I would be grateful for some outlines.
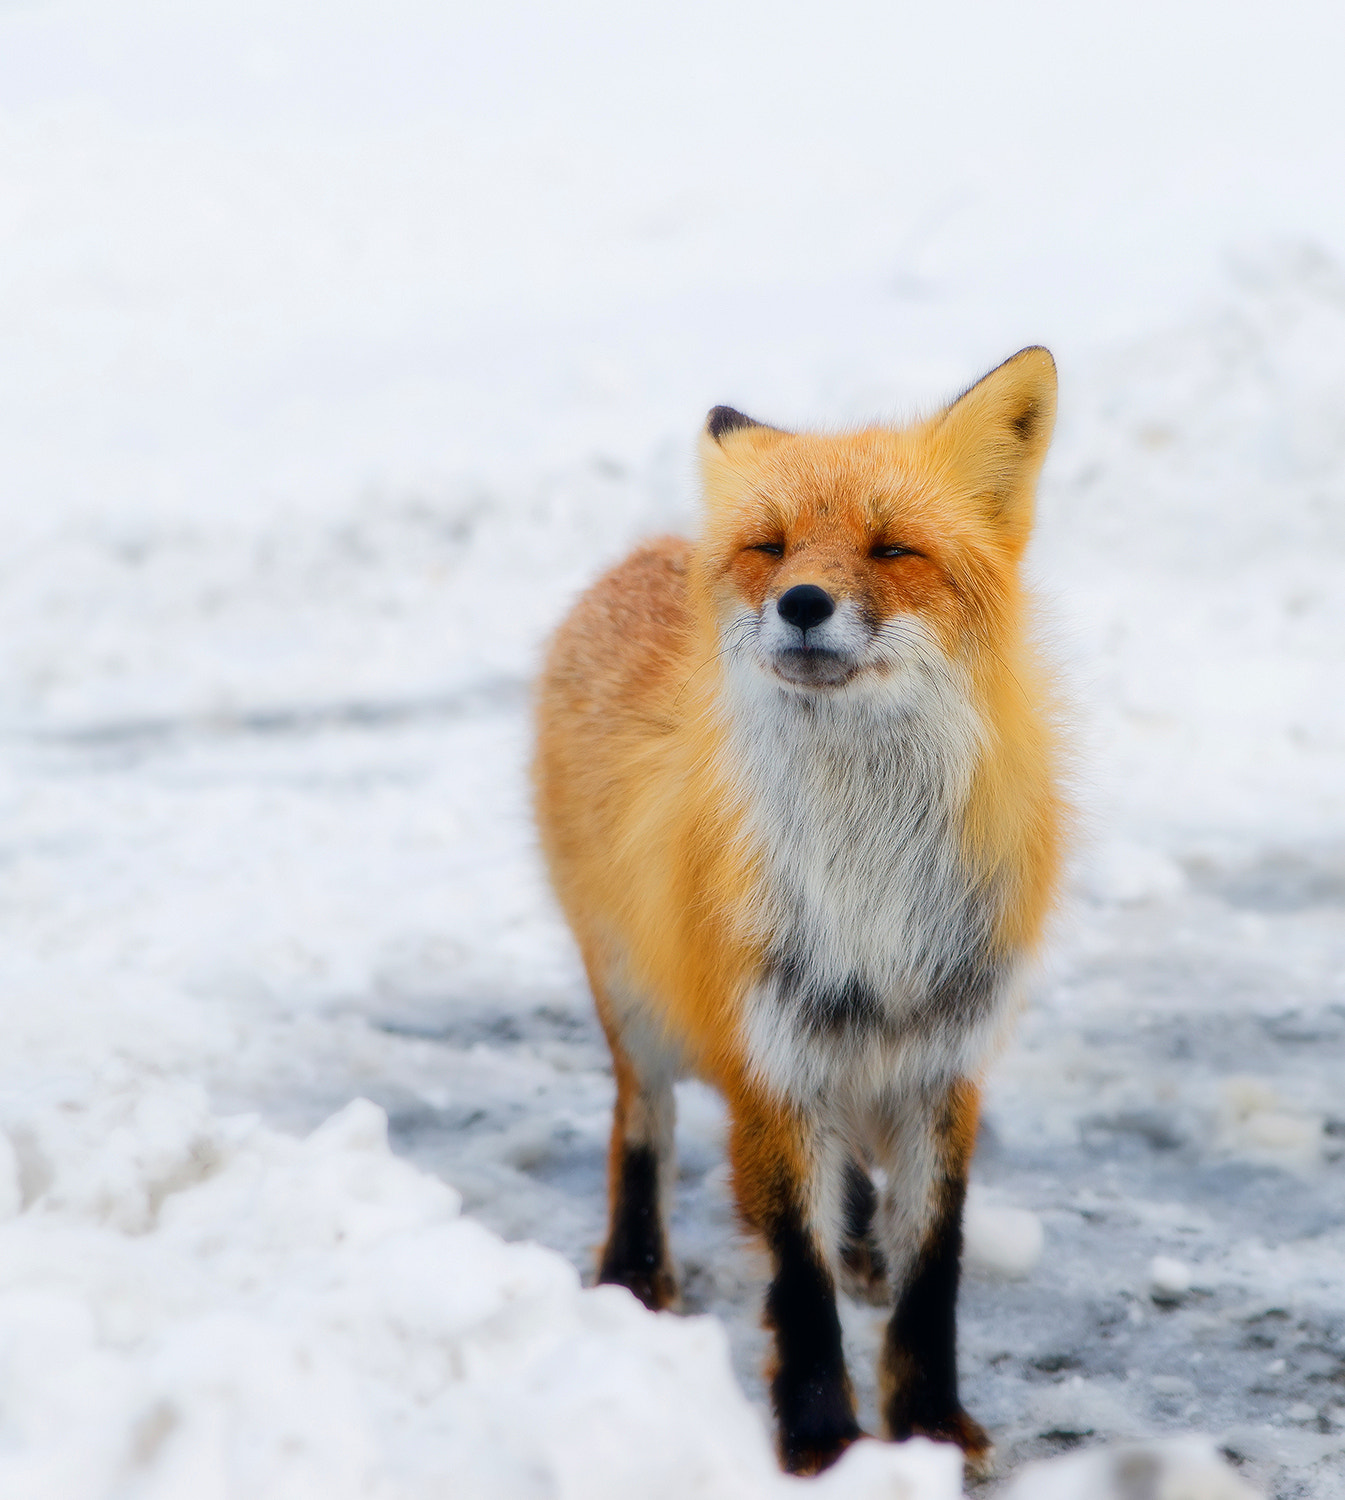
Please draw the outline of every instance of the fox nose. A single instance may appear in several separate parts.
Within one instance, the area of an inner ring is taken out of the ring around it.
[[[830,595],[823,589],[813,584],[801,584],[790,588],[780,596],[776,606],[779,614],[785,621],[805,632],[829,618],[834,613],[835,605]]]

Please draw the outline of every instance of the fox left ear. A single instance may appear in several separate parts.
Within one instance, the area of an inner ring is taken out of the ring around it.
[[[1046,348],[1035,346],[1023,349],[974,384],[930,424],[930,437],[949,476],[960,487],[971,487],[987,511],[987,518],[1019,548],[1026,544],[1033,517],[1036,484],[1053,431],[1056,409],[1057,383],[1055,362]]]

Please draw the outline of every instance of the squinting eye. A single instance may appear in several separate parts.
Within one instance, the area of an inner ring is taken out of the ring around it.
[[[875,545],[871,552],[871,557],[888,559],[911,555],[916,556],[920,555],[910,548],[896,544],[886,544],[882,545]]]
[[[784,550],[783,544],[771,542],[752,545],[745,550],[760,552],[776,558],[782,557]]]

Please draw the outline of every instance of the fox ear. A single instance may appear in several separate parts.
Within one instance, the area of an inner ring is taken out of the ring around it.
[[[723,439],[732,433],[745,429],[762,429],[768,431],[772,430],[730,406],[718,405],[711,409],[707,417],[705,432],[708,437],[723,446]]]
[[[970,387],[930,424],[930,436],[945,472],[961,488],[971,488],[986,510],[987,518],[1018,547],[1025,545],[1032,523],[1036,484],[1054,427],[1057,387],[1055,361],[1044,347],[1024,348]]]
[[[709,412],[700,442],[701,465],[707,484],[707,493],[712,494],[722,486],[728,491],[734,488],[734,476],[787,434],[783,430],[758,422],[729,406],[716,406]]]
[[[709,410],[702,438],[727,452],[739,448],[749,451],[759,451],[771,445],[780,438],[788,435],[784,430],[759,422],[732,407],[720,405]]]

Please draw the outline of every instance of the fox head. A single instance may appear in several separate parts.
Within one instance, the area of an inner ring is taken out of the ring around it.
[[[795,696],[818,697],[867,689],[895,691],[933,658],[972,666],[978,654],[995,653],[1018,628],[1018,566],[1031,531],[1036,483],[1052,433],[1056,400],[1055,364],[1046,349],[1032,346],[1011,357],[933,417],[903,429],[871,428],[835,436],[788,433],[719,406],[711,412],[701,441],[706,513],[696,559],[699,584],[715,617],[721,642],[737,664]]]

